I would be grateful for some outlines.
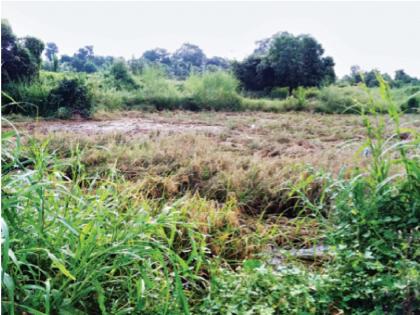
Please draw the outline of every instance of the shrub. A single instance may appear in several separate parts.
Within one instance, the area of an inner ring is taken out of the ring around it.
[[[241,108],[244,110],[256,111],[275,112],[281,112],[286,110],[285,106],[285,102],[289,99],[283,100],[277,100],[260,98],[256,99],[252,98],[242,98],[241,101]]]
[[[237,92],[238,86],[239,84],[236,78],[227,72],[219,71],[206,73],[201,75],[193,74],[189,76],[185,83],[186,94],[190,97],[190,101],[196,104],[197,108],[204,110],[239,110],[241,105],[240,98]]]
[[[64,79],[60,81],[57,87],[51,90],[48,99],[49,106],[48,114],[56,114],[59,108],[67,108],[70,114],[70,115],[77,114],[81,115],[83,117],[87,117],[91,114],[92,100],[91,94],[85,82],[80,79],[74,78],[76,79]]]
[[[134,89],[139,87],[130,73],[128,68],[125,63],[126,62],[121,61],[117,61],[112,65],[110,70],[110,74],[113,80],[114,86],[118,89]]]
[[[304,88],[303,87],[299,87],[293,91],[293,95],[296,100],[296,105],[294,109],[299,111],[304,109],[306,104],[306,92]]]
[[[64,107],[59,107],[57,111],[56,116],[61,119],[67,119],[71,118],[71,113],[68,108]]]
[[[276,87],[271,90],[270,95],[271,98],[282,99],[286,99],[289,95],[289,88],[287,87]]]
[[[419,112],[420,108],[420,94],[417,96],[412,96],[412,97],[408,99],[408,101],[401,106],[401,108],[404,112],[409,113],[415,113]]]
[[[319,97],[320,92],[319,88],[311,87],[305,89],[305,95],[306,99],[316,98]]]
[[[158,110],[167,109],[175,109],[180,107],[180,103],[182,99],[182,95],[178,90],[174,83],[169,80],[166,76],[166,74],[162,68],[158,67],[149,66],[144,69],[142,74],[140,78],[142,83],[141,95],[144,103],[150,104],[155,106]]]
[[[420,195],[420,160],[413,149],[413,143],[402,142],[390,143],[385,133],[386,128],[393,124],[395,134],[400,135],[400,126],[398,108],[390,98],[390,91],[384,80],[378,76],[382,95],[387,106],[391,122],[387,122],[379,110],[381,105],[372,100],[367,105],[368,112],[375,117],[374,122],[365,115],[363,117],[368,136],[366,146],[372,154],[370,166],[366,173],[356,170],[351,180],[338,183],[340,188],[335,199],[335,211],[332,218],[335,225],[329,234],[329,242],[337,248],[337,255],[329,273],[336,278],[341,290],[330,293],[339,308],[357,314],[381,314],[385,313],[396,314],[409,314],[415,309],[419,285],[419,255],[418,251]]]
[[[318,100],[319,101],[315,106],[314,110],[318,112],[331,113],[342,113],[346,112],[349,113],[353,113],[357,111],[354,107],[355,103],[355,98],[345,92],[345,88],[341,88],[330,86],[321,89]]]

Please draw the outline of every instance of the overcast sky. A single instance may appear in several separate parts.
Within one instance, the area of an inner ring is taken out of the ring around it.
[[[375,68],[392,74],[397,69],[403,68],[410,74],[420,77],[420,2],[246,2],[47,2],[18,2],[2,1],[2,17],[8,19],[17,36],[33,35],[46,42],[53,41],[58,45],[61,54],[71,54],[84,45],[93,45],[95,54],[121,56],[128,58],[140,56],[145,50],[157,47],[165,48],[172,52],[184,42],[188,42],[199,45],[209,57],[216,55],[240,60],[254,50],[256,40],[268,37],[279,31],[286,31],[296,34],[312,34],[323,46],[327,55],[331,55],[336,63],[336,72],[340,76],[349,72],[350,66],[356,64],[365,69]]]

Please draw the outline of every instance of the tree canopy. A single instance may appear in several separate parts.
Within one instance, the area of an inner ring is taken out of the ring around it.
[[[252,55],[247,58],[242,62],[236,62],[234,66],[234,71],[246,89],[253,90],[268,90],[274,87],[288,87],[292,89],[302,86],[306,87],[313,86],[318,86],[324,83],[330,83],[335,81],[334,62],[331,57],[324,57],[324,50],[321,45],[312,37],[308,35],[303,35],[295,36],[287,32],[283,32],[257,42],[257,47]]]
[[[34,37],[17,38],[13,32],[11,27],[7,20],[2,19],[1,26],[2,58],[2,81],[6,83],[19,80],[24,81],[29,81],[38,76],[41,64],[41,56],[44,49],[44,43],[40,40]]]
[[[107,68],[112,65],[115,57],[108,56],[98,56],[94,54],[94,49],[92,45],[88,45],[81,48],[75,53],[71,56],[66,55],[62,55],[60,61],[64,68],[65,69],[81,72],[92,73],[97,71],[102,68]]]

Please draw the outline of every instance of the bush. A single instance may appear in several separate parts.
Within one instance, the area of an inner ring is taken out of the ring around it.
[[[420,93],[418,96],[414,96],[408,99],[408,101],[401,106],[401,108],[404,112],[409,113],[415,113],[419,112],[420,108]]]
[[[306,92],[304,88],[303,87],[299,87],[293,91],[293,96],[296,100],[296,105],[294,109],[298,111],[302,110],[305,108],[306,102]]]
[[[378,77],[391,121],[386,121],[377,108],[381,108],[381,104],[376,104],[374,100],[368,103],[369,114],[375,116],[373,121],[363,114],[363,120],[367,130],[368,139],[365,144],[372,156],[370,168],[365,172],[355,171],[351,180],[339,182],[340,188],[335,198],[335,209],[332,218],[335,225],[329,234],[329,241],[337,250],[337,256],[330,268],[330,274],[337,279],[340,289],[330,293],[338,307],[353,314],[411,314],[411,310],[418,309],[418,302],[419,278],[418,271],[420,267],[418,249],[419,241],[420,177],[420,160],[413,149],[413,143],[389,143],[385,129],[392,124],[397,135],[401,132],[397,105],[387,96],[391,94],[384,81]]]
[[[31,116],[44,116],[48,110],[48,98],[51,88],[50,86],[46,85],[39,81],[32,82],[34,83],[18,82],[14,82],[2,85],[3,92],[2,95],[2,114],[21,114]]]
[[[315,106],[314,110],[318,112],[331,113],[354,113],[358,110],[353,106],[356,104],[355,99],[352,95],[346,92],[345,88],[331,86],[321,89],[319,95],[318,102]]]
[[[305,89],[305,95],[306,99],[316,98],[319,97],[320,92],[319,88],[311,87]]]
[[[122,61],[116,61],[112,66],[110,70],[110,74],[113,80],[114,85],[117,89],[121,90],[122,89],[133,89],[138,88],[138,85],[130,73],[128,68],[124,62]]]
[[[277,100],[260,98],[256,99],[252,98],[245,98],[245,97],[241,99],[241,108],[244,110],[254,111],[277,112],[281,112],[286,110],[285,106],[285,102],[289,99],[283,100]]]
[[[57,111],[56,116],[61,119],[67,119],[71,118],[71,113],[68,108],[64,107],[59,107]]]
[[[56,115],[59,108],[67,108],[70,115],[77,114],[81,115],[83,117],[88,117],[91,113],[92,103],[92,99],[91,94],[86,84],[80,79],[64,79],[60,81],[57,87],[51,90],[48,99],[49,106],[48,114]]]
[[[289,95],[289,88],[287,87],[276,87],[271,90],[270,95],[271,98],[282,99],[286,99]]]
[[[238,80],[233,76],[226,72],[218,71],[199,75],[193,74],[189,76],[185,83],[185,89],[186,93],[190,98],[190,102],[194,103],[196,107],[202,110],[239,110],[241,106],[241,99],[237,91],[239,84]]]
[[[173,82],[170,81],[166,76],[166,74],[162,68],[158,67],[149,66],[144,69],[142,74],[140,78],[142,83],[142,88],[140,93],[144,103],[155,106],[158,110],[167,109],[175,109],[181,107],[182,95]]]

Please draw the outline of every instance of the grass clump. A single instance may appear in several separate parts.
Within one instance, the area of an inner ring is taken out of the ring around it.
[[[40,116],[44,117],[65,116],[64,118],[70,118],[73,114],[78,114],[84,117],[89,117],[93,105],[91,91],[83,77],[73,76],[75,77],[67,77],[59,75],[49,75],[45,74],[41,79],[31,83],[21,82],[11,82],[2,88],[7,92],[2,92],[2,114],[22,114],[36,117]],[[64,111],[68,113],[63,115]]]
[[[228,73],[220,71],[206,73],[201,75],[193,74],[189,76],[185,83],[185,91],[188,96],[191,103],[188,109],[199,110],[225,110],[232,111],[239,110],[241,107],[240,97],[237,92],[239,85],[239,83],[235,77]]]
[[[149,212],[154,205],[144,201],[133,204],[129,196],[120,195],[115,188],[119,180],[111,171],[108,178],[103,178],[96,185],[86,177],[79,159],[79,152],[76,147],[71,160],[59,161],[47,149],[47,143],[30,143],[26,145],[27,149],[23,150],[19,142],[13,143],[14,133],[3,134],[3,145],[12,145],[3,150],[2,161],[3,180],[2,213],[4,220],[2,228],[2,285],[3,289],[2,308],[11,314],[32,313],[51,313],[62,312],[70,314],[87,313],[102,313],[123,314],[128,312],[164,314],[188,313],[187,296],[191,298],[195,282],[200,283],[200,264],[196,261],[202,261],[201,241],[203,237],[194,232],[188,224],[177,221],[177,211],[170,208],[162,208],[157,212]],[[175,240],[181,237],[184,250],[180,250],[181,257],[174,250]],[[190,282],[189,288],[182,287],[185,280]],[[178,234],[181,229],[186,235]],[[196,267],[190,269],[191,263]]]
[[[183,100],[182,93],[178,89],[175,84],[168,79],[163,69],[151,66],[145,68],[140,76],[141,86],[140,94],[143,102],[154,107],[158,110],[162,110],[166,109],[171,110],[181,108]]]
[[[32,83],[18,82],[7,83],[2,86],[2,114],[9,115],[16,114],[20,114],[28,116],[36,117],[40,115],[48,115],[49,110],[48,107],[48,99],[50,92],[53,87],[44,84],[40,81]]]

